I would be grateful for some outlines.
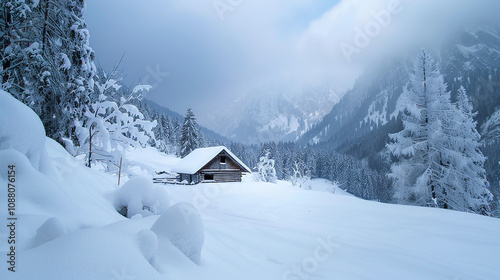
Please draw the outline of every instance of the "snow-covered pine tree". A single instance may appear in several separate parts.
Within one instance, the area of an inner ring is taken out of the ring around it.
[[[41,53],[40,54],[43,58],[43,63],[34,65],[35,82],[32,86],[34,92],[38,97],[41,104],[35,107],[40,107],[39,114],[46,130],[47,136],[59,141],[64,137],[70,137],[64,125],[68,123],[69,113],[66,108],[64,97],[67,88],[68,76],[64,71],[64,66],[68,65],[67,59],[70,55],[69,51],[63,43],[67,41],[69,36],[69,28],[67,24],[70,14],[63,0],[40,0],[36,9],[33,21],[38,31],[37,36],[37,40],[40,44]]]
[[[202,139],[201,133],[199,129],[193,112],[191,108],[188,108],[185,117],[183,125],[182,125],[180,141],[180,154],[179,154],[182,158],[186,156],[194,150],[200,147]]]
[[[463,211],[471,211],[479,214],[488,215],[491,213],[490,204],[493,198],[491,193],[487,188],[486,172],[484,168],[484,163],[486,159],[480,150],[480,144],[481,136],[477,130],[477,123],[474,119],[478,113],[473,112],[473,108],[470,102],[464,87],[460,87],[458,91],[457,99],[457,104],[458,112],[453,117],[454,130],[452,132],[451,144],[457,153],[453,155],[452,164],[449,169],[448,179],[450,184],[450,190],[448,193],[448,201],[450,208]]]
[[[91,102],[90,96],[93,92],[94,86],[94,77],[97,71],[94,62],[95,55],[89,43],[90,35],[83,17],[85,6],[85,0],[67,0],[60,4],[64,5],[66,12],[61,28],[64,29],[64,40],[61,41],[62,46],[58,56],[58,67],[62,74],[66,87],[61,99],[64,107],[63,118],[58,120],[60,127],[58,130],[64,137],[68,137],[74,141],[77,141],[74,123],[83,119],[88,108]]]
[[[27,67],[27,63],[24,50],[31,40],[28,37],[34,38],[35,36],[27,30],[30,25],[31,16],[33,5],[24,1],[0,1],[0,48],[1,68],[0,72],[2,89],[6,90],[19,100],[26,104],[29,104],[28,96],[26,96],[24,88],[25,81],[23,79]],[[22,41],[26,40],[23,46]]]
[[[93,76],[95,69],[93,63],[94,55],[88,41],[89,36],[83,16],[84,6],[84,0],[42,0],[38,1],[24,0],[6,0],[0,2],[0,41],[2,65],[0,71],[2,79],[2,88],[9,91],[15,97],[32,108],[41,118],[48,136],[59,141],[64,137],[70,137],[75,140],[73,121],[82,119],[86,108],[90,104],[89,95],[93,88]]]
[[[171,121],[169,117],[168,116],[163,114],[161,120],[163,130],[164,138],[163,140],[165,145],[165,152],[170,154],[174,152],[175,150],[176,145],[175,141],[169,139],[173,138],[172,137],[171,134],[173,134]]]
[[[483,191],[485,185],[483,164],[484,158],[479,151],[477,142],[479,138],[476,131],[471,129],[475,126],[471,117],[467,99],[460,101],[458,107],[451,103],[450,94],[444,81],[434,61],[425,50],[415,61],[409,84],[402,94],[403,102],[406,106],[403,117],[403,124],[404,128],[401,132],[390,135],[392,142],[386,146],[400,161],[392,165],[390,176],[394,181],[395,198],[397,202],[405,204],[422,205],[432,205],[438,207],[463,211],[469,211],[484,214],[485,201],[487,194]],[[462,110],[469,110],[468,115]]]
[[[162,152],[167,153],[169,152],[169,142],[168,135],[170,128],[170,126],[168,116],[164,115],[165,114],[157,113],[155,109],[152,115],[153,115],[153,119],[158,121],[158,124],[153,130],[155,137],[155,145],[158,150]]]
[[[33,109],[37,114],[41,115],[44,98],[39,93],[38,83],[45,83],[47,76],[44,69],[46,62],[42,49],[42,45],[40,33],[40,15],[39,2],[35,1],[17,0],[6,0],[0,2],[0,52],[1,66],[0,70],[1,82],[1,88],[9,92],[16,98]]]
[[[257,165],[257,171],[254,176],[255,176],[256,180],[265,182],[276,183],[277,181],[276,171],[274,167],[275,167],[275,162],[274,160],[270,158],[270,152],[268,151],[262,156],[261,156]]]
[[[401,132],[389,135],[393,142],[387,145],[390,152],[401,160],[397,163],[394,163],[391,167],[391,172],[389,175],[394,181],[395,200],[399,203],[405,204],[424,205],[431,204],[435,198],[435,190],[431,190],[433,182],[433,167],[434,163],[431,158],[433,134],[434,130],[433,126],[439,121],[430,117],[432,108],[430,106],[433,99],[438,97],[435,87],[438,86],[439,74],[434,63],[427,52],[423,51],[414,62],[413,71],[411,75],[409,84],[402,94],[402,104],[406,104],[403,116],[403,124],[404,128]],[[435,131],[440,131],[440,127]]]
[[[157,148],[159,151],[160,140],[161,134],[163,130],[162,127],[161,117],[155,109],[154,108],[152,112],[150,115],[149,120],[156,120],[157,124],[152,130],[154,137],[150,138],[151,139],[147,142],[149,146]],[[140,109],[144,108],[141,101],[135,106],[137,107],[139,111],[144,112]],[[144,114],[143,115],[145,118]]]

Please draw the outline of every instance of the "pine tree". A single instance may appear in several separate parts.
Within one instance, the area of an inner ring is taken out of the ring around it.
[[[89,45],[89,36],[83,16],[85,0],[43,0],[39,1],[21,0],[5,0],[0,3],[0,41],[2,66],[0,73],[2,80],[2,88],[8,91],[15,97],[30,107],[40,116],[48,136],[60,142],[64,136],[76,140],[74,129],[74,121],[81,121],[90,103],[90,95],[93,89],[93,77],[95,73],[94,54]]]
[[[275,167],[275,162],[274,160],[270,158],[270,153],[268,150],[264,155],[260,157],[259,162],[257,165],[257,173],[255,173],[256,179],[256,180],[265,182],[276,183],[277,179]]]
[[[45,82],[43,78],[44,74],[43,67],[46,63],[42,50],[42,44],[40,40],[40,27],[38,19],[40,14],[38,2],[21,0],[0,1],[0,58],[2,63],[0,68],[1,84],[2,89],[8,91],[16,98],[33,109],[37,114],[41,114],[42,99],[38,92],[36,85],[38,81]]]
[[[418,205],[430,205],[442,208],[480,213],[484,214],[487,202],[488,193],[484,192],[485,188],[483,163],[484,159],[478,148],[479,135],[476,130],[470,105],[463,92],[457,106],[451,103],[450,94],[436,65],[427,52],[423,51],[416,59],[408,88],[402,93],[403,102],[406,106],[403,118],[403,124],[404,128],[401,132],[390,135],[392,142],[386,146],[400,161],[392,165],[389,176],[394,180],[395,198],[398,203]]]
[[[458,89],[457,102],[458,113],[454,116],[453,121],[455,125],[453,135],[455,141],[451,142],[454,146],[457,153],[452,155],[455,156],[448,175],[451,187],[448,195],[451,208],[463,211],[470,211],[481,214],[489,215],[491,211],[489,206],[493,198],[487,187],[486,172],[484,168],[484,163],[486,159],[480,150],[480,143],[481,137],[476,128],[478,123],[474,119],[478,113],[473,112],[472,106],[467,95],[465,88],[463,86]]]
[[[97,71],[94,62],[95,55],[89,43],[90,35],[83,17],[85,5],[85,0],[67,0],[60,3],[65,5],[66,14],[63,20],[64,38],[58,58],[58,69],[63,73],[63,77],[66,87],[61,99],[64,109],[62,119],[58,119],[59,125],[58,132],[64,136],[76,141],[75,129],[74,122],[83,120],[86,112],[89,108],[94,87],[94,77]]]
[[[188,108],[185,117],[181,132],[180,143],[180,154],[179,154],[182,158],[186,156],[194,150],[200,147],[202,138],[201,134],[198,128],[196,120],[191,108]]]
[[[400,162],[392,165],[389,176],[394,180],[395,196],[396,201],[400,203],[407,204],[424,205],[432,203],[432,199],[435,199],[435,190],[431,190],[433,165],[430,154],[433,147],[431,145],[431,133],[432,129],[431,125],[435,124],[438,121],[430,118],[429,111],[431,102],[437,95],[436,89],[431,89],[430,83],[435,87],[439,77],[435,66],[430,57],[424,50],[421,55],[414,61],[413,73],[410,79],[409,88],[405,88],[401,97],[406,105],[403,118],[404,129],[398,133],[389,135],[393,142],[388,145],[389,150],[394,155],[400,158]]]

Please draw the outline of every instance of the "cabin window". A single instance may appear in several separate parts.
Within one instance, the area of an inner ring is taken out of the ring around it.
[[[225,156],[221,156],[220,159],[220,163],[222,164],[226,164],[226,157]]]
[[[204,180],[207,181],[214,180],[214,175],[212,174],[204,174]]]

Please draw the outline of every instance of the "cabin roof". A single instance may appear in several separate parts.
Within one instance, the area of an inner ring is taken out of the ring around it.
[[[229,157],[243,169],[243,172],[251,172],[250,168],[249,168],[238,158],[228,149],[224,146],[218,146],[216,147],[200,148],[193,151],[180,161],[173,169],[174,172],[185,174],[195,174],[199,171],[208,163],[212,160],[218,155],[222,152],[225,151]]]

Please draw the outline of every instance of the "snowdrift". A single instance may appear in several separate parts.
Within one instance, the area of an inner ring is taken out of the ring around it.
[[[2,225],[0,252],[4,256],[13,249],[9,247],[14,244],[17,260],[11,272],[4,264],[0,271],[0,279],[111,279],[115,273],[119,278],[123,268],[153,280],[161,275],[152,264],[158,250],[158,240],[155,233],[149,230],[152,224],[128,232],[119,226],[113,231],[104,227],[127,222],[115,209],[115,203],[125,201],[136,213],[144,216],[161,213],[169,208],[169,198],[164,189],[153,185],[149,178],[133,178],[121,188],[115,185],[115,178],[86,167],[68,154],[64,148],[54,141],[45,137],[45,131],[39,118],[33,111],[13,98],[10,94],[0,90],[0,165],[6,171],[9,165],[15,170],[16,204],[10,217],[16,218],[15,243],[9,244],[5,241],[10,233],[4,230],[8,228]],[[0,176],[0,184],[5,187],[0,193],[0,206],[6,210],[9,197],[7,189],[8,179],[7,172],[2,172]],[[176,224],[168,221],[163,225],[167,228],[177,228]],[[7,223],[7,211],[2,211],[0,218]],[[180,250],[173,246],[169,251],[163,252],[169,255],[175,250],[177,255]],[[156,231],[161,237],[167,234],[160,229]],[[141,208],[143,204],[150,205],[149,211]],[[197,250],[198,261],[201,250],[200,243]],[[195,233],[202,236],[202,226]]]

